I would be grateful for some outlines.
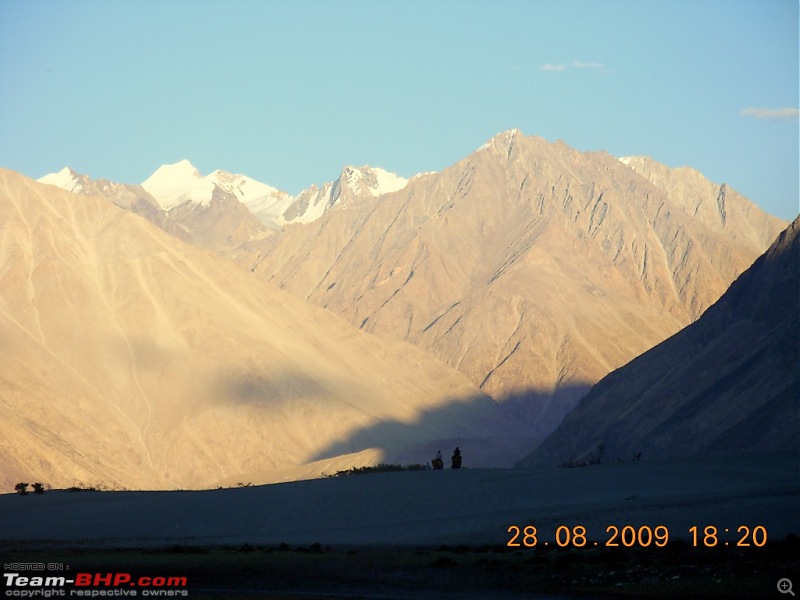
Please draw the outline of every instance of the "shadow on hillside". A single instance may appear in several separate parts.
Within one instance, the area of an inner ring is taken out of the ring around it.
[[[280,371],[273,373],[250,371],[242,372],[231,372],[218,379],[216,389],[219,394],[241,404],[252,404],[278,406],[300,398],[308,398],[324,396],[328,390],[316,379],[300,372],[286,372]]]
[[[559,388],[555,393],[532,390],[510,394],[496,401],[482,395],[461,399],[454,399],[445,405],[425,411],[413,423],[396,420],[381,421],[356,431],[346,438],[327,446],[314,456],[312,460],[322,460],[374,448],[381,450],[384,462],[407,464],[428,464],[440,449],[449,468],[449,454],[459,445],[464,455],[463,467],[510,467],[528,454],[550,433],[558,426],[563,418],[591,388],[588,384]]]

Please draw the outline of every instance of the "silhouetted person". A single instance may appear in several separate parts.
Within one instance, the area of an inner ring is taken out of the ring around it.
[[[461,469],[462,459],[461,452],[459,448],[460,447],[456,447],[451,458],[451,469]]]
[[[444,465],[442,456],[441,451],[438,451],[435,458],[432,461],[432,466],[434,470],[439,470],[443,469]]]

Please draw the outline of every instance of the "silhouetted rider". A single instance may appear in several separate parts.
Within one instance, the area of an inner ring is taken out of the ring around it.
[[[461,452],[459,448],[460,447],[456,447],[451,458],[451,465],[452,469],[461,469],[462,459]]]

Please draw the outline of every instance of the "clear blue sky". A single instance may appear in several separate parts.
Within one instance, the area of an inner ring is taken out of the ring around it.
[[[187,158],[204,174],[218,168],[245,174],[291,193],[335,178],[345,164],[380,166],[405,176],[444,168],[470,153],[496,133],[512,128],[553,141],[561,139],[579,150],[605,150],[615,155],[648,155],[670,166],[692,165],[714,181],[728,183],[773,214],[791,220],[798,212],[798,0],[398,1],[262,1],[224,0],[56,1],[1,0],[0,5],[0,165],[36,178],[68,165],[82,173],[126,183],[141,183],[161,164]]]

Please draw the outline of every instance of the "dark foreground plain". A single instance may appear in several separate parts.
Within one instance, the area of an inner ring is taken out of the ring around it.
[[[127,573],[134,577],[186,577],[186,585],[177,590],[195,598],[464,598],[761,598],[778,597],[777,582],[783,577],[798,581],[800,514],[800,473],[797,454],[753,454],[634,462],[574,469],[526,470],[475,469],[371,474],[256,487],[187,492],[83,492],[49,491],[39,496],[0,495],[0,549],[5,563],[54,563],[45,576],[69,573]]]
[[[496,599],[500,600],[578,598],[760,598],[779,597],[775,583],[781,578],[798,574],[799,538],[791,537],[759,548],[695,547],[682,541],[663,548],[562,548],[512,549],[504,546],[490,547],[447,546],[407,548],[304,546],[253,546],[195,547],[175,545],[167,548],[127,549],[17,549],[3,555],[19,562],[61,563],[71,568],[67,573],[130,573],[135,578],[141,576],[186,577],[186,586],[171,589],[192,598],[232,598],[290,600],[310,600],[318,598],[358,599]]]

